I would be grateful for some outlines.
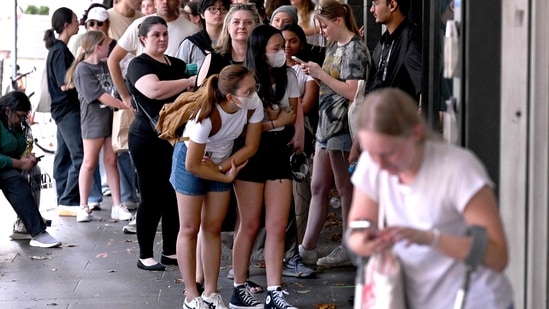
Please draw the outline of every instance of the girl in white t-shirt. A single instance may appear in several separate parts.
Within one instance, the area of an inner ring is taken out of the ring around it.
[[[349,249],[362,256],[367,256],[392,247],[403,267],[407,304],[407,308],[452,308],[465,273],[464,259],[468,256],[472,239],[465,234],[469,225],[483,226],[487,232],[487,245],[482,262],[471,277],[469,292],[467,296],[466,308],[512,308],[513,298],[511,285],[503,273],[508,263],[508,248],[491,181],[482,163],[469,151],[437,140],[427,128],[418,113],[414,99],[404,92],[396,88],[386,88],[369,94],[361,106],[359,128],[357,136],[363,151],[352,179],[354,190],[352,205],[349,215],[349,223],[357,220],[370,221],[372,229],[350,230],[347,237]],[[379,207],[383,207],[386,228],[377,231]]]
[[[297,87],[297,79],[294,71],[286,65],[284,49],[285,44],[281,31],[269,25],[259,25],[248,36],[245,66],[253,70],[260,87],[259,94],[262,100],[265,113],[262,124],[261,141],[257,152],[239,174],[235,183],[235,193],[237,198],[240,223],[235,239],[233,251],[234,289],[230,304],[232,308],[257,308],[274,309],[291,307],[285,300],[281,288],[285,233],[291,206],[292,190],[292,177],[289,159],[293,149],[289,144],[294,132],[295,112],[297,108],[299,93]],[[266,231],[265,250],[265,258],[267,282],[267,297],[264,305],[248,292],[246,285],[248,266],[253,244],[260,224],[263,208],[265,209],[265,227]]]
[[[177,241],[177,256],[179,268],[186,286],[185,308],[203,308],[204,304],[213,305],[217,308],[226,308],[217,290],[217,280],[219,273],[221,254],[221,229],[229,204],[232,183],[239,171],[258,148],[263,117],[263,107],[257,93],[256,82],[252,73],[246,68],[240,65],[228,65],[218,74],[211,75],[196,92],[183,94],[191,106],[191,118],[185,126],[182,137],[187,140],[176,143],[173,154],[172,168],[170,181],[176,192],[179,215],[180,228]],[[197,240],[199,229],[201,240],[201,258],[205,280],[204,293],[200,295],[195,284]],[[245,130],[245,145],[232,154],[234,140],[241,135]]]

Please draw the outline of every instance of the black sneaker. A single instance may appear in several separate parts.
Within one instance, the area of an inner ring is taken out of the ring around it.
[[[228,308],[235,309],[240,309],[255,308],[259,309],[264,307],[251,293],[245,285],[241,285],[234,288],[230,303]]]
[[[283,293],[284,294],[289,294],[285,291],[284,291],[279,287],[275,290],[268,291],[268,293],[266,299],[264,308],[267,309],[299,309],[296,307],[292,306],[285,301]]]

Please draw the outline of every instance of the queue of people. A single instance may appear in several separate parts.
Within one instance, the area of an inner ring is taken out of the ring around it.
[[[134,219],[140,252],[136,267],[148,271],[163,271],[166,265],[177,265],[185,282],[184,308],[227,308],[217,289],[221,252],[221,232],[223,222],[234,201],[236,214],[233,254],[234,289],[228,308],[293,309],[282,288],[284,275],[307,278],[314,274],[314,266],[335,267],[352,265],[350,253],[368,256],[392,246],[404,265],[409,308],[439,308],[448,306],[448,295],[460,288],[454,283],[471,240],[463,234],[469,223],[486,227],[489,241],[480,276],[473,283],[477,290],[473,298],[497,308],[512,308],[511,287],[502,272],[507,264],[507,247],[490,180],[476,157],[465,151],[437,142],[435,136],[425,128],[417,109],[421,107],[421,52],[417,31],[406,18],[411,0],[372,0],[371,14],[388,28],[371,57],[349,5],[333,0],[324,0],[313,9],[312,1],[298,0],[271,10],[270,25],[263,23],[256,4],[209,0],[180,8],[180,0],[153,1],[154,14],[145,0],[142,7],[120,0],[115,8],[92,7],[86,20],[87,32],[81,36],[76,60],[66,45],[78,29],[76,14],[64,7],[52,14],[52,28],[46,31],[48,88],[52,99],[52,115],[58,127],[58,148],[53,166],[60,215],[76,216],[78,222],[92,221],[89,198],[101,148],[113,202],[111,218],[130,221],[132,215],[121,199],[120,170],[111,145],[112,109],[125,109],[136,112],[129,133],[128,159],[136,173],[140,199]],[[49,234],[28,190],[12,185],[24,181],[19,171],[32,168],[38,161],[32,154],[23,154],[23,122],[31,107],[27,97],[14,92],[0,98],[1,123],[0,186],[28,230],[31,246],[54,247],[62,244]],[[327,216],[329,193],[335,186],[342,204],[342,234],[350,236],[325,257],[318,257],[316,245]],[[191,116],[174,145],[158,137],[154,123],[164,105],[178,99],[190,105]],[[262,221],[265,229],[266,300],[256,298],[257,285],[248,279],[249,261]],[[346,232],[350,221],[369,220],[375,229],[380,206],[387,210],[383,229]],[[125,28],[113,41],[107,21],[124,15]],[[311,160],[298,178],[289,158],[298,154]],[[445,180],[446,196],[430,194],[428,180],[434,178]],[[153,246],[157,228],[162,220],[162,250],[159,262],[155,257]],[[469,180],[457,180],[454,171],[468,170]],[[455,164],[455,169],[440,169],[448,156]],[[357,133],[352,137],[348,122],[356,120]],[[356,118],[349,119],[349,108],[359,106]],[[461,184],[459,194],[449,186],[452,180]],[[319,62],[315,49],[324,51]],[[355,173],[348,169],[358,161]],[[423,266],[435,263],[430,272]]]

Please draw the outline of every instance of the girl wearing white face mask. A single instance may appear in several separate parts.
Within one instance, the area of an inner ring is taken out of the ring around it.
[[[292,177],[289,160],[292,150],[288,145],[294,133],[295,112],[297,108],[299,94],[296,73],[285,65],[284,40],[280,31],[270,25],[260,25],[253,30],[248,37],[246,58],[244,64],[248,68],[253,71],[260,86],[258,93],[262,101],[265,112],[262,125],[261,141],[257,152],[240,172],[235,181],[234,186],[238,204],[240,223],[233,247],[234,291],[231,300],[231,308],[294,308],[285,301],[281,287],[285,232],[290,211],[292,196]],[[265,206],[265,226],[266,230],[265,257],[268,292],[265,304],[257,300],[246,288],[247,271],[252,248],[261,220],[263,205]]]
[[[236,175],[258,148],[263,116],[263,108],[257,95],[257,87],[253,74],[242,65],[229,65],[220,72],[209,77],[197,91],[183,94],[179,99],[190,104],[191,118],[185,126],[182,136],[186,140],[175,143],[170,181],[176,192],[178,206],[180,227],[177,243],[177,258],[180,271],[186,285],[185,308],[207,308],[212,305],[220,309],[226,308],[217,291],[217,280],[219,272],[221,253],[221,227],[229,205],[231,185]],[[204,274],[204,293],[200,295],[195,284],[197,240],[199,229],[201,241],[200,257]],[[231,155],[234,141],[245,130],[246,140],[244,146]]]

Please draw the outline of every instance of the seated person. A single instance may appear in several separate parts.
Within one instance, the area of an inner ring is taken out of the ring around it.
[[[46,225],[42,218],[32,194],[31,187],[21,173],[22,170],[31,170],[36,166],[38,159],[31,153],[26,152],[27,146],[24,130],[30,130],[25,120],[31,108],[31,104],[25,93],[18,91],[13,91],[0,98],[0,188],[25,226],[31,237],[30,245],[34,247],[48,248],[61,246],[61,243],[52,237],[46,230]]]

